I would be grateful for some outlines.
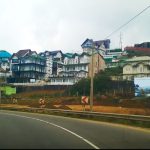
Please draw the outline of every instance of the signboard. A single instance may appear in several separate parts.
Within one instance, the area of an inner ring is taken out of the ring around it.
[[[37,81],[34,79],[30,79],[30,83],[35,83]]]
[[[9,86],[4,86],[6,87],[0,87],[0,89],[2,92],[3,90],[5,94],[8,95],[16,94],[16,88],[13,88]]]
[[[149,98],[150,94],[150,77],[143,77],[139,78],[134,78],[135,92],[135,96],[148,96]]]
[[[5,94],[8,95],[16,94],[16,88],[9,87],[5,87]]]
[[[81,101],[82,104],[88,104],[88,97],[86,96],[82,96]]]

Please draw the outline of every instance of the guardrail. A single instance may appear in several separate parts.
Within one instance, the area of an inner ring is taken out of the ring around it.
[[[130,124],[138,126],[142,126],[150,128],[150,116],[136,115],[117,114],[113,113],[106,113],[98,112],[80,111],[66,110],[60,109],[56,109],[38,108],[0,108],[2,109],[13,110],[20,111],[31,112],[42,113],[56,115],[60,115],[74,117],[88,119],[98,120],[103,121],[115,122],[120,123]]]
[[[57,83],[51,82],[37,82],[33,83],[9,83],[15,86],[39,86],[52,85],[67,85],[65,86],[69,85],[73,85],[75,83],[69,82],[55,82]]]

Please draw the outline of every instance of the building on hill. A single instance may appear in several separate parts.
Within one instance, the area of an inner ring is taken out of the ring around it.
[[[19,83],[28,82],[35,82],[44,78],[45,74],[45,72],[46,60],[42,57],[38,55],[35,51],[31,51],[30,49],[26,49],[24,50],[20,50],[16,53],[13,54],[10,59],[10,67],[12,74],[12,76],[9,80],[8,78],[8,82],[21,82]]]
[[[123,49],[117,48],[115,49],[108,49],[106,52],[106,56],[113,56],[117,58],[121,57],[127,54],[123,51],[121,50]]]
[[[133,46],[128,46],[124,48],[124,51],[126,51],[129,57],[138,56],[146,56],[146,55],[150,56],[150,42],[145,42],[140,44],[136,44]]]
[[[110,48],[110,40],[108,39],[105,40],[93,41],[93,43],[96,48],[95,50],[97,50],[99,54],[103,55],[101,56],[106,55],[106,50]],[[81,46],[83,50],[83,52],[85,52],[91,54],[92,54],[92,50],[89,46],[91,43],[91,39],[89,39],[87,38],[81,45]]]
[[[117,48],[115,49],[111,49],[107,50],[106,55],[103,56],[106,64],[106,67],[109,68],[115,67],[122,66],[123,59],[127,56],[125,55],[127,55],[125,51],[122,51],[122,49]]]
[[[11,56],[12,55],[8,52],[4,50],[0,50],[0,67],[6,71],[9,71],[10,69],[9,60]]]
[[[61,64],[62,66],[62,71],[59,72],[59,75],[55,76],[54,74],[54,76],[50,78],[50,82],[54,84],[66,84],[71,85],[77,82],[83,78],[86,78],[91,76],[91,55],[87,53],[84,52],[80,54],[74,53],[68,53],[64,54],[63,58],[64,58],[63,64]],[[93,57],[94,58],[93,65],[93,73],[94,75],[100,71],[105,69],[105,63],[103,58],[100,54],[96,53],[95,53]]]
[[[135,76],[136,77],[150,77],[150,57],[148,56],[143,56],[139,57],[134,57],[130,59],[128,59],[126,60],[126,64],[124,64],[123,69],[123,79],[126,80],[133,80]]]
[[[135,44],[134,47],[146,48],[150,48],[150,42],[144,42],[140,44]]]
[[[46,51],[39,54],[40,56],[45,57],[46,61],[46,72],[45,77],[48,81],[48,78],[54,75],[56,76],[58,75],[61,70],[62,72],[62,65],[61,65],[63,62],[63,54],[61,50],[50,51],[46,50]]]

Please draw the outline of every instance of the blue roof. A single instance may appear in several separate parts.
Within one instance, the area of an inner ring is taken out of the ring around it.
[[[4,50],[0,50],[0,58],[10,58],[11,56],[12,55],[8,52]]]
[[[88,39],[88,38],[82,43],[81,47],[84,48],[91,47],[92,42],[91,44],[92,41],[95,45],[96,46],[99,48],[102,44],[104,45],[107,50],[110,46],[110,39],[101,40],[97,41],[93,41],[92,39]]]
[[[53,51],[50,51],[50,55],[51,55],[55,56],[58,52],[62,53],[61,50],[57,50]]]

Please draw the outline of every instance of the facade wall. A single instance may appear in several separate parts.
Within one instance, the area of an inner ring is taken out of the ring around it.
[[[37,54],[33,53],[30,50],[30,55],[28,52],[26,56],[25,54],[24,57],[16,56],[15,55],[11,57],[10,64],[11,68],[12,78],[17,78],[14,80],[19,80],[19,82],[24,82],[25,80],[23,79],[27,78],[26,81],[30,81],[30,79],[41,80],[44,78],[45,72],[45,59],[41,57],[40,58]]]
[[[102,56],[98,54],[94,54],[93,57],[93,76],[99,72],[100,70],[104,70],[106,67],[105,61],[104,60]],[[91,77],[91,73],[92,61],[92,57],[90,57],[89,72],[88,76]]]
[[[125,66],[124,64],[123,71],[123,79],[132,80],[135,78],[133,77],[149,77],[150,75],[150,61],[147,57],[142,57],[141,56],[142,62],[139,57],[139,60],[137,57],[135,60],[137,61],[134,61],[134,58],[133,60],[132,58]],[[144,58],[145,58],[145,62],[144,59]]]

